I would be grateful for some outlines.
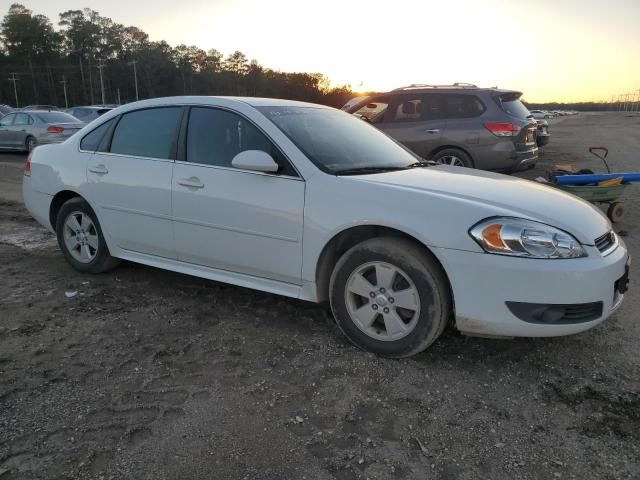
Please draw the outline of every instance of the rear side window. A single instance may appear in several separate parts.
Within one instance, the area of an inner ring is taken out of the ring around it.
[[[476,95],[460,94],[447,94],[444,99],[444,105],[445,113],[447,118],[471,118],[479,116],[485,111],[485,106]]]
[[[81,140],[80,145],[81,150],[95,152],[98,148],[104,136],[113,122],[113,119],[111,119],[94,129]]]
[[[14,125],[19,126],[23,126],[28,125],[33,123],[33,121],[29,115],[22,113],[18,113],[20,114],[16,114],[16,119],[15,117]]]
[[[163,107],[136,111],[124,114],[115,129],[111,143],[110,151],[113,153],[161,159],[170,159],[174,157],[174,149],[178,126],[182,116],[182,107]]]
[[[295,171],[283,155],[261,131],[246,119],[229,111],[211,108],[195,107],[191,109],[186,140],[186,161],[194,163],[227,167],[232,167],[232,160],[238,153],[248,150],[261,150],[271,155],[280,167],[278,174],[296,176]]]

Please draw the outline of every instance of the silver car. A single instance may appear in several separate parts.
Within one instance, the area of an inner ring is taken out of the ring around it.
[[[84,126],[82,122],[70,115],[62,112],[33,110],[9,113],[0,119],[0,149],[6,149],[26,151],[31,151],[39,144],[61,143]]]

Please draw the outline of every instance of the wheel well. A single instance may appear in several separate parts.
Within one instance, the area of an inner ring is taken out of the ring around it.
[[[63,204],[72,198],[77,197],[82,197],[74,191],[63,190],[55,195],[51,203],[49,215],[49,220],[52,227],[55,232],[57,221],[57,216],[59,211]]]
[[[382,226],[367,225],[353,227],[336,234],[325,246],[322,251],[319,258],[316,270],[316,283],[317,297],[318,301],[323,302],[328,301],[329,295],[329,286],[330,280],[334,267],[342,255],[352,247],[366,240],[376,237],[393,237],[404,238],[418,245],[424,252],[433,257],[442,269],[449,284],[449,288],[451,288],[447,273],[440,262],[424,244],[412,236],[396,229]],[[453,300],[453,293],[451,290],[451,297]]]
[[[460,151],[466,154],[471,160],[472,164],[476,164],[474,162],[473,156],[469,153],[469,151],[465,149],[458,146],[450,145],[445,145],[438,147],[429,153],[428,158],[428,159],[432,159],[435,155],[444,150],[451,149],[459,150]]]

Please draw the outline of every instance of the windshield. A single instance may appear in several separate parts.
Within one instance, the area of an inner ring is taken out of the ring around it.
[[[78,119],[68,114],[61,112],[47,112],[35,114],[42,122],[47,123],[80,123]]]
[[[408,167],[420,159],[380,131],[354,116],[335,109],[307,107],[255,107],[268,118],[321,170],[332,173],[356,169],[395,169]]]

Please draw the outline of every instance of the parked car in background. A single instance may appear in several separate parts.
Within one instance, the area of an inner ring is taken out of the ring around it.
[[[548,121],[541,119],[536,119],[537,127],[536,142],[538,147],[542,147],[548,144],[550,139],[550,136],[548,128]]]
[[[7,149],[27,151],[32,151],[37,145],[62,142],[82,128],[84,124],[74,117],[63,112],[44,110],[30,110],[28,111],[18,111],[10,113],[0,119],[0,149]]]
[[[14,108],[8,105],[2,104],[0,104],[0,117],[5,115],[15,110]]]
[[[529,110],[530,114],[532,115],[534,119],[538,120],[539,119],[545,119],[550,118],[550,114],[547,112],[540,110]]]
[[[61,110],[57,107],[52,105],[29,105],[24,107],[23,107],[19,110],[33,110],[52,111],[57,111]]]
[[[354,116],[329,107],[276,99],[213,97],[173,97],[136,102],[107,113],[63,144],[37,147],[27,160],[22,184],[25,205],[37,221],[55,233],[65,259],[79,272],[98,273],[114,268],[120,259],[315,302],[329,302],[340,329],[358,347],[389,357],[406,357],[425,349],[438,338],[452,318],[464,333],[492,336],[556,336],[580,332],[599,324],[621,305],[628,281],[628,252],[598,208],[559,189],[508,176],[426,162],[382,132]],[[492,91],[482,103],[514,102],[516,94]],[[512,124],[524,114],[518,106],[501,106]],[[415,115],[415,111],[404,98],[397,106],[406,115]]]
[[[75,117],[85,123],[89,123],[103,114],[111,110],[113,107],[99,106],[80,106],[67,109],[65,112]]]
[[[354,114],[369,122],[409,148],[422,158],[445,164],[491,170],[512,171],[532,166],[537,162],[536,125],[525,106],[520,102],[521,92],[491,88],[481,88],[468,84],[448,85],[411,85],[382,94],[368,97],[345,108],[347,112]]]

